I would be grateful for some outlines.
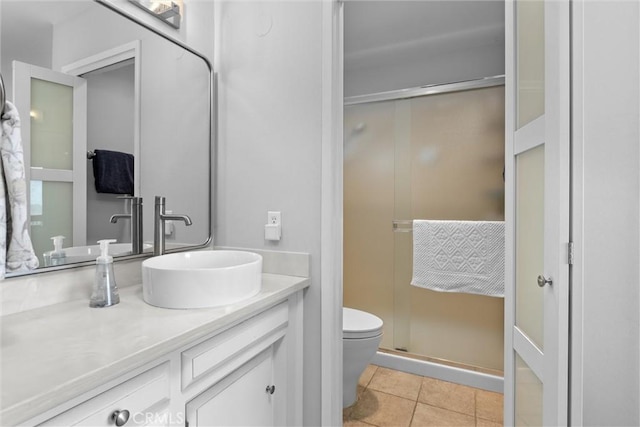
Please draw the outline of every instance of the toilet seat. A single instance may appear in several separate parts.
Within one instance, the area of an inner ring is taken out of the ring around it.
[[[378,317],[370,313],[345,307],[343,309],[343,339],[362,339],[376,337],[382,334],[383,321]]]

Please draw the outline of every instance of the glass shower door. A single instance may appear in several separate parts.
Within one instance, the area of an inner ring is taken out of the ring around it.
[[[465,220],[502,220],[504,213],[502,172],[504,163],[504,86],[484,88],[353,105],[345,107],[344,228],[344,305],[378,314],[385,323],[382,349],[403,352],[412,357],[424,358],[501,371],[503,350],[503,299],[476,295],[445,294],[411,286],[413,254],[412,219]]]

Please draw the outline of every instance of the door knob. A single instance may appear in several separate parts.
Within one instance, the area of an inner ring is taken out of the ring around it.
[[[121,410],[123,411],[116,410],[111,414],[111,418],[115,425],[119,427],[125,425],[129,419],[130,414],[128,410]]]
[[[275,385],[268,385],[266,388],[266,393],[271,395],[274,394],[275,390]]]
[[[539,287],[543,287],[548,284],[548,285],[552,285],[552,279],[548,279],[543,276],[544,275],[539,275],[537,279],[537,282]]]

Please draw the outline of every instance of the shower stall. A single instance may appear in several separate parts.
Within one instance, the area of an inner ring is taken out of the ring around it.
[[[344,306],[367,311],[383,319],[385,329],[380,351],[501,376],[503,369],[503,299],[481,295],[437,292],[411,286],[412,268],[412,219],[450,220],[504,220],[504,79],[500,76],[473,81],[352,97],[345,100],[344,130]]]

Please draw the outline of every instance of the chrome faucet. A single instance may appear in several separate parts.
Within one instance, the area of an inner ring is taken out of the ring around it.
[[[115,224],[120,219],[129,219],[131,224],[131,232],[132,254],[141,254],[143,251],[143,201],[142,197],[136,197],[127,196],[118,198],[125,199],[129,199],[131,202],[131,214],[115,214],[110,217],[110,222]]]
[[[170,220],[177,220],[184,221],[187,226],[192,225],[192,221],[189,216],[178,214],[165,214],[165,197],[161,196],[156,196],[155,199],[154,232],[154,256],[163,255],[165,251],[165,221]]]

